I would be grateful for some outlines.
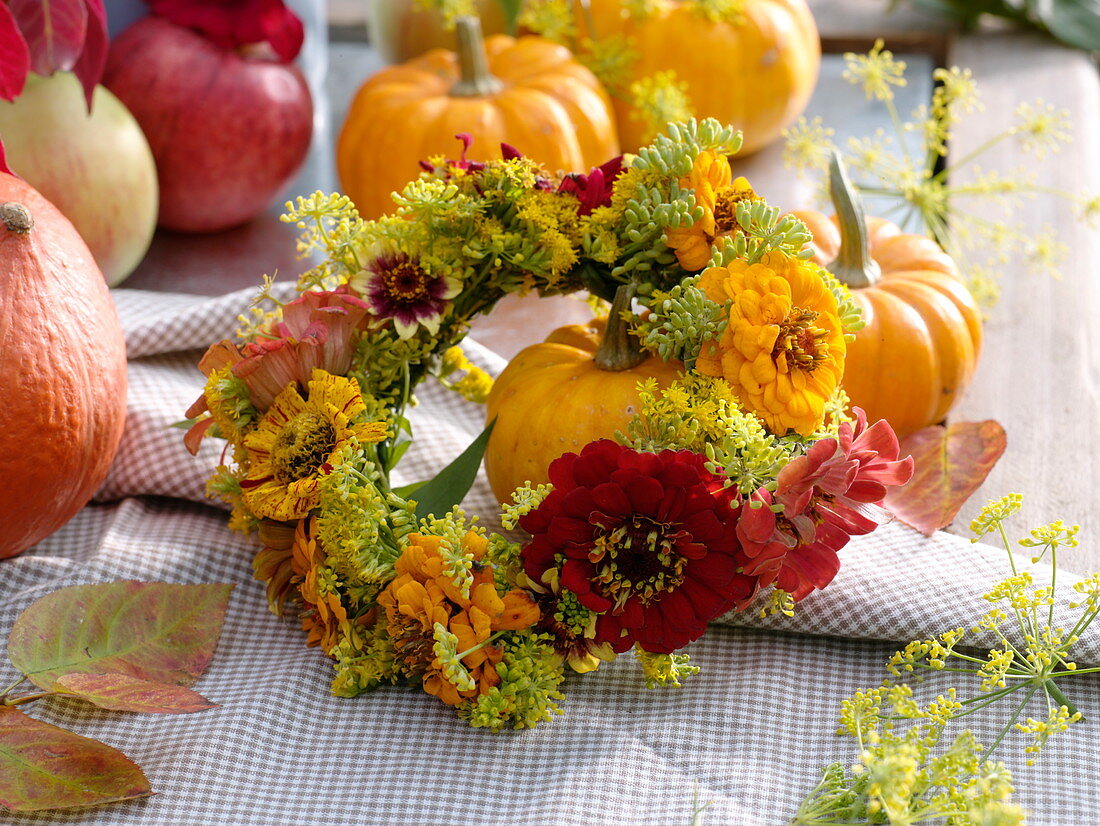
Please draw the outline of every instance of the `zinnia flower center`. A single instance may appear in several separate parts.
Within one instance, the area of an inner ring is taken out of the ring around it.
[[[785,356],[788,368],[797,368],[811,373],[828,356],[827,331],[813,324],[820,313],[814,311],[793,307],[779,327],[779,331],[772,352],[772,358],[777,362]]]
[[[615,601],[615,612],[619,611],[629,598],[638,594],[644,604],[660,593],[673,590],[682,583],[686,558],[678,552],[681,543],[691,541],[687,532],[653,520],[644,515],[635,514],[630,521],[602,531],[595,538],[593,547],[589,552],[589,560],[597,566],[593,583],[601,585],[604,595]]]
[[[387,266],[380,268],[379,274],[384,293],[392,300],[407,303],[416,303],[433,298],[428,288],[428,279],[425,273],[415,264],[408,260],[395,260]]]
[[[730,233],[741,228],[736,216],[737,205],[743,201],[755,200],[756,196],[751,188],[735,187],[731,186],[723,189],[717,193],[713,212],[716,230],[719,235]]]
[[[314,412],[304,412],[292,417],[276,436],[271,453],[271,464],[275,481],[281,484],[287,484],[316,473],[335,447],[335,433],[332,422]]]

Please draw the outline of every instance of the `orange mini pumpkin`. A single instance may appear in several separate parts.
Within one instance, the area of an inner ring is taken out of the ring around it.
[[[589,20],[598,40],[617,34],[627,37],[636,58],[629,68],[631,82],[672,71],[677,82],[685,83],[689,106],[697,118],[712,117],[742,130],[744,141],[741,154],[750,153],[770,143],[805,110],[816,84],[820,63],[820,42],[815,22],[805,0],[745,0],[733,20],[718,17],[694,0],[651,0],[640,17],[625,10],[623,0],[591,0],[591,15],[578,14],[578,22],[586,26]],[[614,102],[620,142],[624,151],[635,152],[654,137],[645,118],[626,100],[616,97]]]
[[[585,172],[620,154],[609,99],[594,75],[574,60],[569,50],[541,38],[498,35],[482,40],[477,18],[458,19],[458,53],[437,49],[405,64],[380,71],[361,87],[351,106],[337,143],[337,164],[342,187],[364,217],[375,218],[393,209],[390,192],[399,191],[421,172],[419,162],[435,155],[455,156],[455,135],[468,132],[474,140],[468,159],[483,160],[498,156],[500,142],[507,142],[552,171]]]
[[[63,525],[84,506],[104,480],[120,440],[126,416],[127,367],[123,332],[103,275],[87,247],[70,222],[50,203],[22,180],[0,172],[0,326],[5,344],[0,364],[0,386],[5,390],[0,412],[0,496],[6,516],[0,524],[0,559],[18,554]]]
[[[630,303],[617,299],[611,308],[610,324],[598,319],[587,325],[570,325],[553,331],[544,342],[527,347],[515,356],[495,382],[487,403],[487,421],[496,420],[485,455],[485,468],[494,494],[502,502],[508,501],[515,488],[529,481],[535,484],[548,482],[547,469],[552,461],[567,452],[578,452],[588,443],[624,431],[637,410],[637,383],[654,377],[663,388],[679,377],[683,365],[646,354],[628,343],[625,323],[617,317],[617,309]]]
[[[830,190],[837,215],[830,219],[818,212],[798,211],[792,213],[806,223],[814,236],[814,260],[827,268],[850,288],[867,324],[848,346],[843,385],[853,404],[866,410],[870,421],[886,418],[900,437],[942,420],[972,378],[982,344],[981,311],[960,278],[955,261],[932,239],[922,235],[902,233],[895,224],[880,218],[864,218],[860,201],[843,170],[836,155],[830,173]]]

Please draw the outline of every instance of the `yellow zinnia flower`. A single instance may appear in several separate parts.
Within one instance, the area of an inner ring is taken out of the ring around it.
[[[680,264],[685,270],[695,272],[706,266],[712,256],[712,245],[717,238],[737,231],[736,206],[741,201],[758,199],[745,177],[733,179],[727,156],[706,149],[698,155],[689,174],[680,179],[680,186],[694,191],[696,205],[703,208],[704,215],[690,227],[666,229],[665,244],[674,251]]]
[[[319,480],[339,451],[353,439],[361,443],[379,442],[387,436],[386,423],[355,421],[366,410],[357,381],[315,369],[308,384],[307,398],[303,398],[293,383],[279,393],[255,429],[243,439],[249,470],[247,477],[241,484],[244,502],[257,516],[278,521],[291,521],[303,518],[319,504]]]
[[[711,299],[721,304],[732,299],[727,328],[720,339],[703,348],[695,366],[701,374],[722,377],[734,388],[745,408],[759,417],[777,435],[792,429],[802,436],[809,436],[823,424],[826,403],[833,395],[843,374],[846,346],[835,297],[820,276],[815,265],[776,254],[767,255],[761,263],[750,265],[740,259],[725,267],[709,267],[700,278],[699,285]]]

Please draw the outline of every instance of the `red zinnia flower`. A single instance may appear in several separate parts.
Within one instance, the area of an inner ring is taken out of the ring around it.
[[[880,505],[889,487],[907,483],[913,472],[913,457],[898,460],[899,446],[896,435],[885,419],[868,428],[864,411],[855,407],[856,425],[841,424],[837,439],[824,439],[815,443],[806,454],[791,461],[778,475],[775,496],[761,488],[751,499],[761,505],[743,507],[737,531],[746,552],[752,559],[745,572],[759,576],[763,585],[773,584],[791,593],[796,602],[815,589],[823,588],[835,577],[840,565],[837,552],[846,545],[852,535],[868,534],[891,517]],[[772,510],[773,500],[780,507],[781,515]]]
[[[581,605],[598,615],[594,640],[609,643],[619,653],[636,644],[653,653],[671,653],[702,635],[709,621],[752,598],[756,590],[756,579],[738,572],[747,560],[736,537],[737,493],[705,467],[705,456],[688,451],[638,452],[605,439],[588,444],[580,454],[567,453],[552,463],[548,473],[554,489],[539,506],[522,518],[519,525],[533,536],[521,553],[527,576],[540,583],[560,576],[560,586],[574,593]]]

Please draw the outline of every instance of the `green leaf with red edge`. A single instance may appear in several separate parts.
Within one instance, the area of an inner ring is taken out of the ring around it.
[[[31,68],[36,74],[49,75],[57,71],[69,71],[75,66],[83,50],[88,24],[88,10],[84,0],[8,0],[9,7],[30,50]]]
[[[98,741],[80,736],[55,726],[34,719],[13,707],[0,706],[0,805],[14,811],[25,812],[88,806],[143,797],[151,794],[150,785],[140,768],[119,751]]]
[[[18,25],[17,20],[8,6],[0,0],[0,100],[11,102],[22,92],[31,66],[30,51]]]
[[[85,0],[88,18],[86,35],[82,51],[72,70],[82,85],[90,112],[94,90],[103,75],[109,48],[109,38],[106,13],[103,0]]]
[[[963,422],[927,427],[901,440],[901,455],[911,454],[915,461],[914,475],[906,485],[889,489],[883,505],[900,520],[929,536],[951,523],[964,503],[983,482],[1006,448],[1007,438],[1004,429],[995,420],[980,422]]]
[[[13,665],[43,689],[53,690],[60,675],[78,673],[94,674],[117,673],[152,682],[191,685],[210,663],[224,620],[232,585],[178,585],[124,581],[111,583],[74,586],[56,591],[35,601],[17,618],[9,637],[8,654]]]
[[[123,674],[112,673],[102,674],[70,673],[59,676],[54,684],[54,690],[62,694],[85,700],[105,709],[120,711],[173,714],[190,713],[216,707],[217,706],[193,690],[184,686],[147,681]]]

